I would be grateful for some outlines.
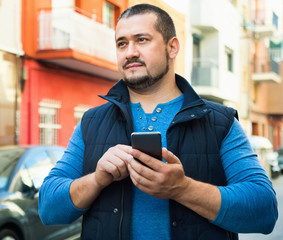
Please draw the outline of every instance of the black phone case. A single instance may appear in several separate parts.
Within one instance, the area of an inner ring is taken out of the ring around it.
[[[137,149],[157,159],[162,160],[162,152],[161,137],[161,133],[159,132],[133,132],[131,136],[132,142],[132,147],[135,149]]]

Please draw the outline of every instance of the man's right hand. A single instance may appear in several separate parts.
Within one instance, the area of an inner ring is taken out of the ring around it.
[[[109,148],[99,160],[96,168],[95,172],[89,174],[75,180],[71,184],[70,189],[70,193],[71,199],[73,203],[77,208],[84,209],[89,207],[92,203],[99,195],[103,188],[104,188],[110,184],[114,181],[118,181],[124,179],[129,175],[127,165],[127,159],[133,157],[129,154],[132,148],[133,147],[125,145],[116,145],[116,146]]]
[[[109,148],[105,153],[100,159],[97,164],[96,170],[95,173],[95,178],[98,185],[103,188],[109,185],[110,184],[114,181],[118,181],[123,179],[127,177],[129,174],[127,166],[127,158],[131,157],[130,152],[132,148],[132,147],[125,145],[116,145],[116,146]]]

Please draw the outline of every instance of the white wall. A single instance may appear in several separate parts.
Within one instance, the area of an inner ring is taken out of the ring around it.
[[[208,59],[206,58],[216,59],[219,67],[218,77],[219,75],[219,87],[218,92],[220,97],[232,102],[237,102],[239,99],[239,89],[240,83],[239,64],[240,36],[241,18],[239,13],[235,7],[227,0],[191,0],[191,7],[190,12],[192,25],[201,30],[203,38],[201,42],[201,58]],[[226,46],[233,51],[233,73],[227,70],[225,50]]]
[[[2,0],[0,6],[0,49],[9,52],[16,54],[21,55],[23,54],[22,50],[21,39],[21,0]]]

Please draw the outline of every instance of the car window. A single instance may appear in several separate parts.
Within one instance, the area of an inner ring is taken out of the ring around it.
[[[54,164],[59,160],[61,159],[64,153],[64,149],[54,149],[53,148],[52,153],[55,159],[53,160],[55,160]]]
[[[42,179],[43,182],[44,177],[46,177],[51,169],[54,165],[46,151],[42,151],[35,154],[34,154],[25,162],[24,167],[22,174],[22,180],[26,185],[31,187],[33,183],[32,182],[33,179],[36,179],[38,182],[38,179]]]
[[[27,192],[28,191],[32,188],[34,187],[34,182],[38,183],[37,184],[36,188],[37,187],[41,185],[44,179],[48,174],[51,169],[54,165],[46,151],[39,151],[29,155],[28,159],[24,162],[23,166],[19,173],[17,174],[18,176],[15,185],[15,190],[23,192]]]
[[[0,150],[0,189],[5,189],[9,180],[11,174],[18,160],[25,150],[23,149],[8,149],[10,150],[4,149],[6,150]]]

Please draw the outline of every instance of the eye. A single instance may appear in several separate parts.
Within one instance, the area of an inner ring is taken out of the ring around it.
[[[118,48],[121,48],[125,46],[126,44],[126,42],[117,42],[117,44],[116,44]]]
[[[141,42],[146,42],[148,40],[145,38],[139,38],[138,41]]]

